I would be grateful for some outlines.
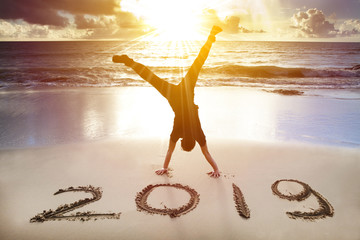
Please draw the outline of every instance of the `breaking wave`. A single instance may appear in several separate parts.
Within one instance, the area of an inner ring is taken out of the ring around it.
[[[225,66],[206,67],[204,66],[200,74],[232,77],[240,77],[263,78],[339,78],[348,77],[353,78],[360,77],[360,69],[354,70],[355,67],[349,68],[289,68],[274,66],[252,66],[230,65],[223,65]],[[187,71],[187,68],[171,67],[152,67],[151,69],[156,73],[164,73],[178,75]]]
[[[229,65],[210,68],[204,68],[203,72],[211,74],[215,73],[218,74],[247,77],[258,78],[321,78],[325,78],[348,77],[360,77],[360,70],[345,69],[335,68],[312,69],[308,68],[288,68],[273,66],[251,66]]]
[[[230,65],[221,65],[223,66],[204,67],[201,71],[198,82],[199,86],[234,86],[257,87],[288,87],[345,89],[348,88],[360,88],[360,69],[356,67],[346,68],[290,68],[274,66],[252,66]],[[0,69],[0,87],[17,86],[40,86],[45,85],[60,86],[147,86],[147,84],[129,68],[123,67],[106,66],[102,67],[70,67],[48,67],[26,68],[6,67]],[[177,83],[186,72],[187,68],[183,69],[178,67],[150,67],[159,77],[161,77],[173,83]]]

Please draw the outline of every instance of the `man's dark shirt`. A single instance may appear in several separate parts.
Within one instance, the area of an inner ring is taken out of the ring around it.
[[[173,142],[177,142],[179,138],[192,138],[198,142],[200,146],[204,146],[206,142],[206,138],[201,127],[201,125],[198,113],[198,106],[194,104],[194,89],[185,86],[186,81],[182,81],[179,85],[173,86],[170,91],[169,97],[167,99],[175,114],[173,129],[170,138]]]

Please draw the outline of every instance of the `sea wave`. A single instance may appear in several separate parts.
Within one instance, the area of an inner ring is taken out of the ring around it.
[[[228,75],[249,77],[258,78],[320,78],[353,77],[360,77],[360,71],[356,70],[336,68],[319,68],[321,69],[313,68],[289,68],[274,66],[251,66],[228,65],[209,68],[204,68],[203,73],[214,73]]]
[[[268,66],[251,66],[235,65],[229,64],[231,65],[225,65],[209,67],[204,66],[200,73],[206,74],[241,77],[264,78],[326,78],[349,77],[360,77],[360,69],[354,70],[351,68],[302,68],[290,67]],[[152,67],[151,69],[156,73],[167,73],[178,74],[188,70],[187,68],[171,67]]]
[[[230,65],[222,65],[209,67],[204,66],[199,77],[198,84],[201,86],[236,86],[259,87],[277,87],[326,88],[338,89],[355,88],[360,88],[360,69],[355,67],[343,68],[301,68],[270,66],[252,66]],[[0,68],[0,86],[4,87],[9,86],[16,85],[37,86],[41,85],[66,86],[143,86],[148,84],[129,68],[123,66],[105,65],[107,66],[79,67],[70,66],[66,67],[38,67],[18,68],[16,67]],[[150,67],[152,71],[160,77],[172,83],[177,83],[186,73],[187,69],[176,67]]]

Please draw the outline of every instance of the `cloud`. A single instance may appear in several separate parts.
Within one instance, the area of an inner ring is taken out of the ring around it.
[[[339,31],[342,36],[349,36],[356,35],[360,34],[360,19],[350,19],[348,20],[347,20],[340,26]]]
[[[239,33],[263,33],[266,31],[260,30],[250,30],[242,26],[240,26],[240,17],[238,16],[228,16],[222,21],[219,17],[216,11],[212,9],[205,10],[202,17],[203,21],[202,25],[209,28],[213,26],[213,25],[217,25],[221,27],[224,31],[224,33],[234,34]]]
[[[293,15],[291,19],[293,24],[291,27],[295,28],[299,31],[297,33],[299,37],[321,37],[325,38],[332,37],[348,37],[360,34],[360,19],[347,19],[341,24],[339,28],[335,28],[335,23],[330,22],[325,15],[322,11],[315,8],[313,8],[306,11],[300,11]],[[335,13],[333,13],[328,19],[336,19]]]
[[[224,31],[224,32],[233,33],[238,33],[240,29],[239,25],[240,23],[240,18],[236,16],[227,16],[225,20],[223,25]]]
[[[137,37],[145,33],[143,30],[148,28],[141,18],[137,18],[134,13],[121,11],[120,3],[125,0],[26,0],[0,0],[0,20],[2,20],[2,29],[1,38],[19,36],[31,38],[44,38],[59,35],[73,36],[76,38],[93,38],[97,37],[102,38],[106,38],[127,37]],[[215,10],[210,9],[204,11],[202,26],[211,27],[215,24],[219,25],[223,28],[225,33],[233,34],[241,33],[264,32],[251,30],[240,25],[240,15],[228,12],[228,18],[223,15],[221,19]],[[18,28],[22,33],[16,34],[12,33],[13,28]],[[75,30],[79,30],[79,34],[74,34]]]
[[[104,0],[100,1],[94,0],[45,0],[1,0],[0,19],[12,20],[21,19],[29,23],[36,24],[58,26],[63,27],[69,24],[69,19],[59,14],[59,11],[61,11],[76,15],[77,14],[104,15],[111,15],[115,14],[118,7],[117,1],[113,0]]]
[[[88,30],[86,38],[93,39],[100,38],[104,39],[119,38],[135,38],[140,36],[144,34],[145,25],[142,21],[137,19],[133,14],[126,12],[120,12],[113,16],[108,16],[100,15],[102,16],[84,15],[76,15],[74,21],[77,29],[81,29]]]
[[[88,34],[86,30],[79,30],[71,27],[65,28],[60,28],[48,26],[49,25],[30,24],[22,20],[10,20],[6,21],[0,19],[0,38],[5,39],[13,40],[14,39],[77,39],[86,37]]]
[[[298,8],[299,9],[303,9],[303,6],[308,6],[306,9],[310,8],[309,5],[312,8],[321,9],[323,12],[330,13],[336,12],[337,16],[342,19],[357,18],[359,17],[360,7],[360,0],[300,0],[302,1],[296,0],[277,0],[282,8],[294,9]],[[269,2],[274,2],[272,1],[266,1]]]
[[[299,36],[308,37],[332,37],[336,36],[338,31],[335,28],[334,24],[329,22],[326,18],[325,14],[322,11],[315,8],[306,10],[306,12],[300,11],[292,16],[291,21],[292,19],[293,26],[291,27],[298,29]]]
[[[101,15],[112,15],[116,14],[117,10],[119,9],[119,5],[118,2],[120,1],[112,0],[79,0],[73,1],[75,0],[46,0],[46,2],[49,2],[49,5],[54,8],[60,10],[66,11],[73,14],[78,14]]]
[[[135,38],[140,36],[144,34],[143,27],[143,23],[135,18],[131,13],[127,13],[123,12],[114,16],[103,16],[81,15],[77,15],[74,22],[77,28],[87,30],[86,38],[90,39],[103,38],[101,39],[118,38],[125,38],[123,37],[131,38]]]
[[[46,25],[61,26],[66,26],[68,23],[68,19],[57,14],[57,10],[49,6],[44,2],[40,0],[28,0],[30,1],[22,0],[1,0],[0,19],[14,20],[18,19],[22,19],[29,23]]]
[[[118,0],[66,0],[0,0],[1,5],[0,12],[0,19],[9,20],[17,20],[21,19],[30,24],[48,25],[52,26],[63,27],[67,26],[71,24],[71,18],[68,16],[74,16],[74,20],[79,29],[92,28],[97,28],[106,27],[112,23],[109,16],[113,16],[117,18],[120,25],[125,28],[137,28],[142,26],[136,18],[130,13],[121,11],[119,5],[120,1]]]
[[[142,21],[142,20],[135,17],[132,13],[128,12],[118,12],[116,15],[117,23],[120,27],[124,28],[133,29],[139,29],[144,27],[145,25]]]
[[[96,36],[102,38],[107,38],[126,37],[126,34],[133,37],[140,34],[144,24],[131,13],[120,11],[120,0],[29,0],[0,0],[0,11],[1,31],[0,37],[5,38],[43,38],[57,36],[70,36],[73,38],[93,38]],[[13,33],[14,28],[23,32]]]
[[[101,16],[83,15],[76,15],[74,21],[75,19],[75,25],[76,25],[78,29],[91,29],[104,28],[109,27],[109,26],[114,24],[115,23],[115,19],[113,17]]]

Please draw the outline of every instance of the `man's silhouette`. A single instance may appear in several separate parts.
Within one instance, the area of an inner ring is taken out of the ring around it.
[[[211,31],[209,37],[186,75],[178,85],[171,84],[157,76],[146,67],[125,55],[118,56],[118,55],[113,56],[113,62],[118,63],[122,63],[131,68],[145,80],[158,90],[168,101],[175,114],[173,129],[170,136],[169,146],[162,169],[156,171],[157,175],[162,175],[168,172],[168,166],[177,141],[181,138],[181,146],[184,151],[191,151],[194,147],[196,142],[198,142],[206,159],[213,168],[213,172],[207,173],[212,177],[218,178],[220,175],[218,167],[208,150],[206,142],[206,138],[201,127],[198,112],[198,106],[194,104],[194,90],[199,73],[204,63],[208,56],[211,46],[216,40],[215,35],[223,30],[220,27],[214,26]]]

